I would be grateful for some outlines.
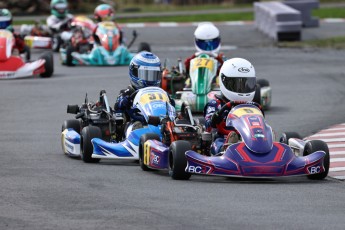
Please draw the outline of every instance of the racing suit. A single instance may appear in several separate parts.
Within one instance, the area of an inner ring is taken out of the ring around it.
[[[227,98],[222,95],[221,96],[215,95],[216,98],[207,103],[204,109],[204,116],[206,121],[205,125],[208,132],[212,132],[212,128],[217,128],[216,139],[212,144],[210,150],[212,155],[216,155],[220,153],[228,135],[232,136],[233,139],[238,140],[240,137],[239,133],[232,127],[226,127],[226,120],[227,116],[230,111],[230,108],[226,110],[221,114],[218,114],[218,112],[225,104],[229,102]],[[236,105],[241,104],[253,104],[253,102],[248,102],[242,101],[244,102],[232,102],[230,103]],[[261,105],[259,108],[262,111]]]
[[[15,32],[12,26],[10,26],[6,28],[6,29],[12,32],[15,42],[13,46],[13,51],[14,51],[18,50],[19,54],[24,54],[25,52],[25,57],[26,61],[29,61],[31,57],[29,56],[31,56],[29,47],[25,45],[25,42],[22,36]]]
[[[137,90],[130,85],[125,89],[121,90],[120,89],[120,94],[118,96],[114,106],[115,112],[116,113],[122,113],[126,115],[127,120],[130,119],[133,121],[139,121],[142,123],[146,123],[145,117],[141,115],[136,113],[135,109],[132,108],[133,104],[133,100],[137,92]],[[175,102],[169,95],[170,104],[175,107]]]
[[[58,32],[64,30],[69,30],[69,27],[68,22],[69,22],[73,19],[73,15],[69,14],[68,13],[66,17],[62,19],[57,17],[54,15],[50,15],[46,20],[48,28],[52,30],[54,32]]]
[[[187,73],[187,76],[189,76],[190,63],[192,59],[193,59],[199,55],[201,53],[196,53],[191,56],[185,59],[184,64],[185,64],[185,68]],[[218,62],[217,76],[219,73],[219,71],[224,61],[223,58],[223,54],[221,53],[216,57],[215,58]]]

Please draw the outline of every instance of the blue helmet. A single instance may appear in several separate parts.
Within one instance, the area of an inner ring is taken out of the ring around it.
[[[159,58],[155,54],[146,51],[142,51],[133,57],[130,63],[129,68],[129,74],[131,85],[136,89],[138,89],[150,86],[159,86],[161,81],[162,76],[161,63]]]

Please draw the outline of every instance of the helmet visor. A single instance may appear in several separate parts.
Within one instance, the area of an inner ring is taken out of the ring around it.
[[[5,29],[9,26],[11,25],[11,20],[7,20],[5,21],[0,21],[0,29]]]
[[[195,40],[196,46],[200,48],[202,50],[206,51],[210,51],[214,50],[218,48],[220,44],[220,37],[216,37],[218,38],[208,40],[196,39]]]
[[[64,13],[67,9],[67,4],[63,3],[59,3],[55,5],[54,8],[56,10],[60,13]]]
[[[134,75],[140,79],[143,80],[148,81],[152,81],[156,82],[161,80],[162,76],[162,73],[160,68],[158,67],[144,67],[142,66],[138,69],[134,68],[133,71],[133,75]]]
[[[226,77],[223,73],[221,76],[221,80],[225,88],[230,91],[237,93],[251,93],[255,91],[256,87],[256,78],[254,77],[249,77],[251,78],[245,77]]]

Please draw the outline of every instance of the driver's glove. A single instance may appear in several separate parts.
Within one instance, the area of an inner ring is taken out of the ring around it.
[[[221,118],[218,112],[217,112],[213,113],[213,114],[211,118],[211,127],[216,128],[216,125],[220,123],[222,119]]]

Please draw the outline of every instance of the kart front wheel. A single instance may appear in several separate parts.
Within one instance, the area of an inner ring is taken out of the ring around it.
[[[261,105],[261,86],[258,84],[256,84],[256,88],[254,96],[253,101]]]
[[[283,132],[279,140],[280,143],[284,143],[284,144],[288,145],[288,140],[291,138],[295,138],[302,139],[300,135],[296,132],[285,132],[284,134]]]
[[[74,66],[73,61],[72,51],[73,53],[75,50],[73,46],[69,45],[68,47],[67,45],[66,52],[66,66]]]
[[[144,152],[145,150],[144,145],[147,140],[156,140],[160,141],[160,137],[156,134],[154,133],[148,133],[146,134],[145,134],[140,137],[139,148],[139,162],[140,166],[143,171],[149,171],[150,169],[144,163]]]
[[[81,140],[80,144],[81,148],[81,156],[82,160],[86,163],[97,163],[101,160],[99,159],[92,158],[93,148],[91,141],[94,138],[102,138],[102,134],[100,128],[95,126],[88,126],[84,128],[83,127],[81,134]]]
[[[63,123],[62,128],[62,132],[66,129],[72,128],[75,131],[79,134],[80,134],[81,126],[80,120],[74,119],[70,119],[72,120],[65,120]]]
[[[181,140],[179,140],[172,143],[169,149],[169,175],[173,178],[171,179],[180,180],[188,180],[191,176],[191,174],[185,171],[185,170],[187,166],[187,160],[185,154],[185,152],[192,149],[192,148],[191,144],[187,141]]]
[[[308,175],[308,178],[314,180],[321,180],[325,178],[328,175],[330,163],[330,159],[329,150],[327,145],[324,141],[318,140],[312,140],[308,142],[307,142],[304,148],[303,156],[306,156],[311,154],[317,151],[324,151],[326,154],[324,158],[323,164],[325,169],[325,171],[321,173]]]
[[[138,47],[138,52],[145,51],[151,52],[151,48],[149,44],[145,42],[141,42]]]
[[[45,72],[40,74],[40,76],[44,78],[48,78],[52,76],[54,71],[54,67],[53,54],[50,52],[44,52],[40,58],[45,60],[44,69],[45,67]]]

